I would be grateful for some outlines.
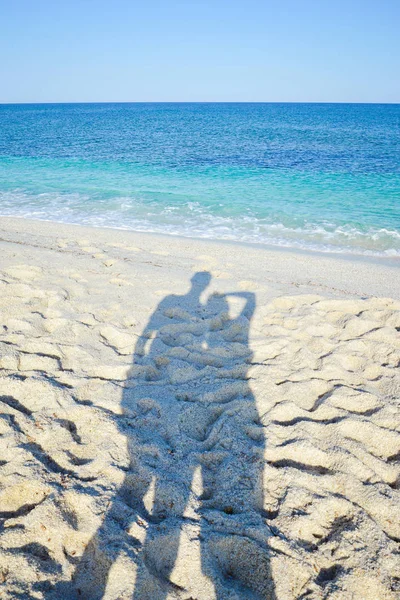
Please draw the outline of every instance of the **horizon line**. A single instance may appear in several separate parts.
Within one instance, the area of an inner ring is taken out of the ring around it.
[[[262,100],[254,101],[234,101],[236,100],[226,101],[222,100],[216,101],[209,100],[209,101],[194,100],[190,101],[182,101],[176,100],[170,101],[166,100],[160,101],[155,100],[149,101],[96,101],[93,100],[89,101],[51,101],[37,102],[39,101],[4,102],[0,101],[0,106],[13,105],[52,105],[75,104],[327,104],[382,105],[400,105],[400,101],[381,102],[375,101],[266,101]]]

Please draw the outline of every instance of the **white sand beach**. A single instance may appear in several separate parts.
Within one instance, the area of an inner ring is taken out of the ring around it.
[[[138,233],[2,218],[0,224],[0,598],[142,600],[268,600],[397,600],[400,595],[400,271],[398,261],[360,259]]]

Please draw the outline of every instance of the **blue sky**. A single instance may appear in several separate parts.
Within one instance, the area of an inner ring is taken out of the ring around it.
[[[203,0],[199,1],[153,0],[0,0],[0,102],[149,101],[297,101],[400,102],[400,34],[400,0]]]

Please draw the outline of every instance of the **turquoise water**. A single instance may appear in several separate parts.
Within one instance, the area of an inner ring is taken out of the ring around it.
[[[400,257],[400,105],[287,104],[67,104],[63,105],[0,105],[0,214],[99,226],[260,243],[327,251]]]

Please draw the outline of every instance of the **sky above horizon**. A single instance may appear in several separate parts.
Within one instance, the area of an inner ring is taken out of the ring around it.
[[[248,101],[267,102],[400,102],[399,60],[400,56],[400,0],[221,0],[194,2],[150,0],[143,2],[124,0],[71,0],[65,2],[50,0],[0,0],[0,103],[44,102]]]

